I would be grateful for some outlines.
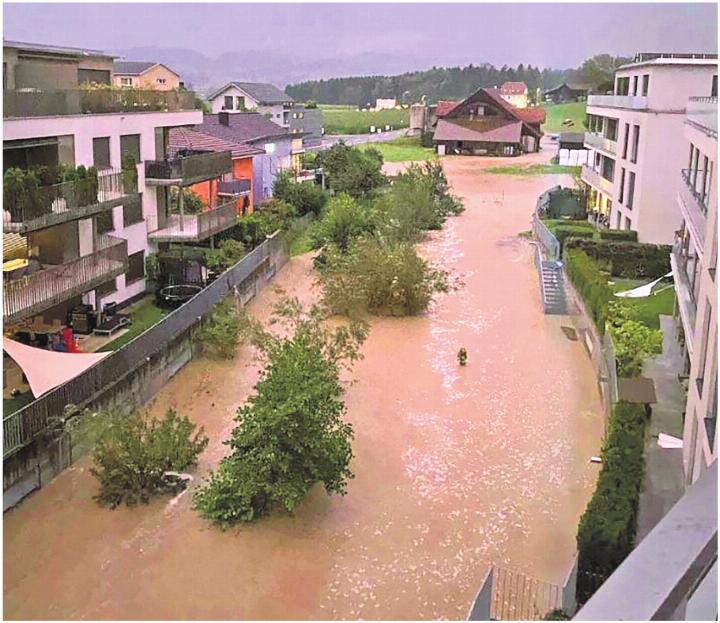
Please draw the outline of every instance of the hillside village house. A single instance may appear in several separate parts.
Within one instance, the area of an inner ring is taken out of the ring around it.
[[[590,87],[584,84],[564,82],[557,86],[544,92],[544,98],[546,102],[559,103],[582,101],[586,98]]]
[[[311,108],[304,106],[294,105],[290,112],[290,122],[289,126],[292,134],[302,135],[303,139],[303,145],[309,147],[319,146],[321,144],[323,135],[323,118],[322,111],[319,107]]]
[[[255,202],[271,197],[273,183],[278,173],[283,170],[296,172],[300,170],[300,159],[304,150],[302,135],[292,134],[288,128],[281,127],[269,120],[263,115],[257,112],[233,113],[221,112],[217,114],[205,115],[201,123],[195,126],[194,130],[235,143],[247,144],[262,149],[265,153],[253,156],[253,185]]]
[[[528,90],[527,85],[523,82],[517,82],[509,81],[502,84],[499,91],[502,98],[516,108],[528,108]]]
[[[234,113],[245,112],[257,112],[267,116],[276,124],[286,128],[290,126],[290,110],[294,103],[294,99],[272,84],[232,81],[208,96],[208,100],[213,114],[224,112]]]
[[[589,164],[582,169],[582,180],[589,191],[591,212],[608,223],[611,228],[637,230],[640,242],[671,244],[681,224],[681,217],[676,204],[677,171],[683,167],[687,150],[683,130],[688,97],[700,95],[715,96],[717,91],[717,55],[641,54],[637,54],[633,62],[618,69],[615,74],[614,95],[589,95],[587,103],[588,131],[585,135],[585,145],[590,151]]]
[[[180,76],[164,64],[145,61],[116,61],[113,65],[113,85],[120,87],[129,87],[162,90],[171,90],[180,88]]]
[[[439,154],[456,154],[510,156],[518,155],[524,152],[538,151],[542,134],[540,127],[545,118],[545,111],[541,108],[516,108],[507,102],[496,89],[481,88],[461,102],[439,101],[435,112],[436,120],[433,141]]]

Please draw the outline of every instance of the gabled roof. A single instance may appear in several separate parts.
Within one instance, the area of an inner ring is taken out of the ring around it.
[[[84,57],[95,56],[107,58],[117,58],[112,55],[100,50],[43,44],[32,43],[15,41],[3,39],[3,46],[21,50],[41,52],[59,54],[77,57]]]
[[[258,141],[264,139],[287,139],[298,138],[300,135],[292,135],[289,129],[281,127],[268,119],[260,113],[225,113],[228,118],[228,127],[220,123],[218,114],[212,114],[204,115],[203,123],[195,125],[193,129],[197,131],[219,137],[235,143],[244,143]]]
[[[519,95],[523,94],[527,92],[527,85],[523,82],[517,82],[509,81],[502,84],[500,88],[500,92],[504,95]]]
[[[158,65],[161,65],[176,75],[179,75],[164,64],[148,61],[115,61],[113,65],[113,73],[119,75],[134,75],[132,76],[140,75],[152,68]]]
[[[586,91],[590,90],[590,86],[578,83],[564,82],[551,89],[546,90],[545,94],[553,93],[565,87],[571,90],[578,91]]]
[[[265,153],[264,149],[252,145],[234,142],[188,128],[180,127],[174,127],[169,130],[168,158],[174,158],[179,151],[186,150],[209,151],[217,152],[230,151],[233,159],[248,157]]]
[[[519,143],[521,139],[522,127],[522,122],[493,117],[492,118],[460,119],[439,119],[433,137],[433,141],[463,141],[486,142]]]
[[[546,112],[544,108],[540,107],[530,107],[526,108],[516,108],[517,115],[526,123],[533,124],[544,123],[546,119]]]
[[[211,100],[220,95],[229,88],[234,86],[244,92],[261,105],[269,105],[287,103],[291,103],[295,100],[273,84],[235,81],[231,81],[221,88],[210,95],[207,99]]]
[[[435,113],[438,118],[443,117],[448,114],[456,107],[463,102],[459,101],[443,100],[439,100],[437,104]]]

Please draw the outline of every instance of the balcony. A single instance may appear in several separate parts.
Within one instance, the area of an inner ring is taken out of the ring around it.
[[[186,186],[210,179],[220,177],[232,170],[232,160],[230,150],[221,152],[193,152],[170,160],[152,161],[145,161],[145,179],[147,185],[169,185]]]
[[[653,529],[638,545],[576,615],[573,620],[615,621],[622,620],[648,621],[653,620],[717,620],[717,532],[718,528],[717,507],[717,461],[714,461]]]
[[[4,195],[5,201],[3,216],[3,232],[24,234],[73,220],[87,218],[113,208],[137,196],[137,174],[134,170],[128,171],[107,169],[98,173],[97,179],[91,178],[52,185],[38,188],[31,192],[26,190],[15,197],[6,186]]]
[[[681,175],[683,182],[678,195],[681,212],[692,237],[699,249],[700,253],[704,253],[704,245],[706,225],[707,206],[705,202],[706,198],[695,189],[696,180],[693,178],[700,178],[702,181],[703,171],[696,171],[685,169],[681,171]]]
[[[590,107],[596,106],[601,107],[640,110],[647,110],[648,106],[648,100],[647,96],[615,95],[588,95],[587,100],[587,106]]]
[[[127,271],[127,241],[109,236],[101,236],[96,245],[96,250],[89,254],[59,265],[45,266],[39,271],[10,280],[5,280],[3,292],[4,320],[6,324],[18,322],[86,292]]]
[[[617,144],[615,140],[608,139],[601,135],[596,133],[586,132],[584,140],[585,144],[593,149],[603,151],[615,156],[617,148]]]
[[[234,200],[195,215],[170,214],[163,226],[149,233],[148,237],[157,243],[168,242],[199,242],[231,227],[236,224],[236,204]]]
[[[717,111],[717,97],[690,97],[687,106],[687,121],[700,129],[708,135],[717,139],[718,124]]]
[[[603,193],[612,197],[614,192],[614,183],[601,176],[600,173],[585,165],[582,168],[581,179]]]
[[[221,196],[238,197],[248,195],[251,190],[251,180],[247,179],[239,179],[226,182],[222,181],[218,183],[217,195]]]
[[[3,101],[3,118],[17,118],[66,115],[120,113],[162,111],[171,112],[194,110],[198,108],[194,93],[187,91],[163,91],[132,89],[86,89],[43,91],[30,89],[20,90],[4,90]]]
[[[693,294],[692,284],[689,276],[687,272],[687,257],[682,254],[680,241],[676,240],[671,253],[670,259],[674,282],[677,304],[679,309],[685,337],[686,344],[689,352],[693,352],[696,315],[696,305]]]

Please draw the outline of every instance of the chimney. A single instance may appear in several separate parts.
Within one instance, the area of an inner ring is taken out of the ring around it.
[[[218,113],[218,120],[219,124],[226,126],[230,126],[229,116],[230,118],[230,113],[226,111],[222,111]]]

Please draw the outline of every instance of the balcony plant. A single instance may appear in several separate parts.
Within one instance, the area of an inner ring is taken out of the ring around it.
[[[123,187],[124,193],[133,193],[137,192],[138,173],[136,160],[133,154],[129,153],[125,153],[122,157],[122,163],[121,161]]]

